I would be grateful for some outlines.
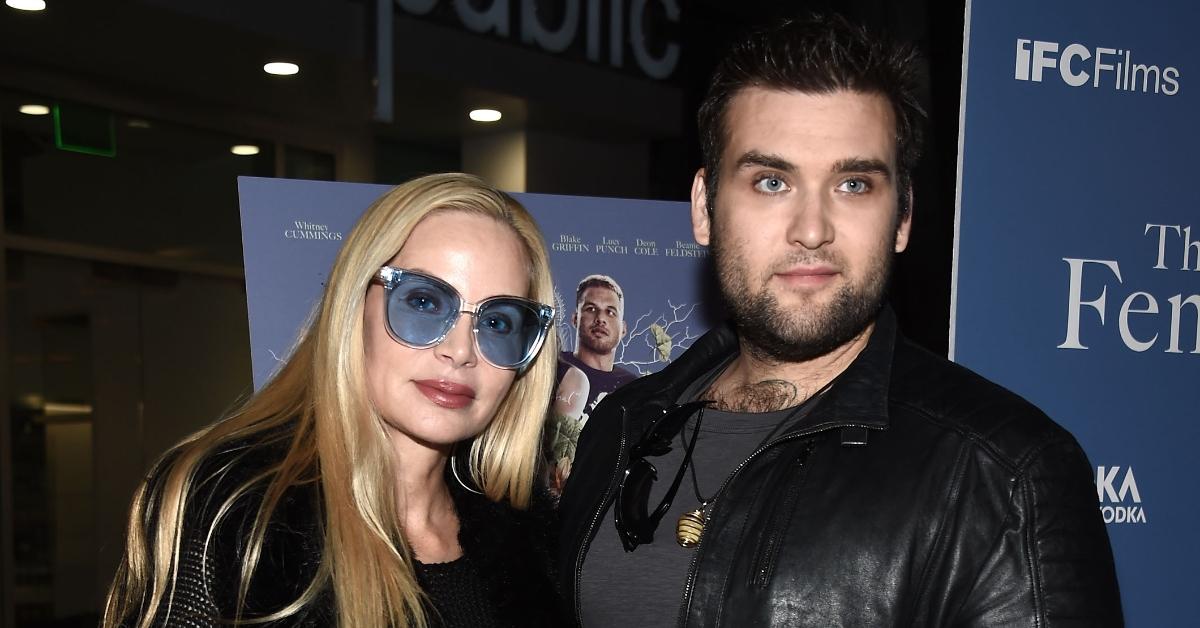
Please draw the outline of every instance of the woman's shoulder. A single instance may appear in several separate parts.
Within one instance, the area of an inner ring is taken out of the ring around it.
[[[280,542],[279,535],[291,536],[295,531],[307,535],[320,528],[320,488],[314,475],[278,488],[278,496],[266,504],[269,512],[261,512],[292,446],[292,434],[288,429],[277,429],[229,441],[206,451],[198,462],[192,475],[187,497],[191,504],[185,509],[192,520],[212,527],[217,549],[241,557],[246,543],[252,538],[256,522],[262,517],[265,548]]]
[[[269,505],[269,512],[263,512],[264,501],[291,444],[288,434],[268,433],[223,442],[199,454],[178,449],[165,456],[148,480],[155,489],[155,511],[161,511],[167,479],[189,455],[198,455],[182,490],[179,569],[221,617],[235,607],[242,576],[242,566],[248,555],[257,555],[257,564],[248,587],[243,616],[252,616],[278,610],[297,598],[310,583],[320,563],[321,543],[320,492],[316,481],[288,486]],[[257,551],[249,551],[257,544]]]
[[[147,516],[152,521],[170,514],[163,511],[164,507],[178,506],[184,526],[194,526],[201,522],[211,523],[228,512],[229,500],[236,497],[238,502],[254,502],[255,491],[251,490],[258,479],[270,475],[270,471],[280,463],[286,454],[286,448],[275,440],[259,436],[218,443],[207,447],[197,442],[189,442],[178,445],[167,452],[157,461],[146,476],[145,483],[148,501]]]

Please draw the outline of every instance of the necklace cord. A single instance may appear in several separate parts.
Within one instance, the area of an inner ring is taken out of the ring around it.
[[[700,422],[703,416],[704,406],[697,415],[697,423],[693,431],[692,440],[689,444],[683,435],[686,430],[680,430],[679,435],[682,442],[688,448],[685,457],[685,465],[689,468],[695,496],[700,505],[699,509],[703,511],[716,496],[715,494],[707,499],[702,496],[698,487],[695,458],[691,456],[700,432]],[[781,418],[766,436],[752,451],[760,449],[776,436],[783,426],[787,424],[802,410],[808,407],[830,389],[835,378],[826,384],[820,389]],[[672,486],[670,494],[674,494],[682,474],[682,473],[676,475],[676,482]]]

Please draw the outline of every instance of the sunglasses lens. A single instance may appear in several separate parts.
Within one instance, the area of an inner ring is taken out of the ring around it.
[[[387,305],[387,322],[394,336],[406,344],[418,347],[432,346],[448,331],[458,316],[460,304],[458,296],[440,283],[419,275],[405,274],[391,291]]]
[[[404,271],[389,289],[387,303],[387,323],[393,336],[403,343],[416,348],[428,348],[440,342],[457,321],[464,304],[456,291],[439,279],[410,271]],[[547,326],[540,311],[534,304],[522,299],[501,297],[484,301],[475,319],[475,337],[479,351],[488,362],[500,368],[517,368],[525,365],[535,353],[545,335]]]
[[[515,367],[524,363],[537,347],[545,328],[538,313],[531,304],[520,300],[500,298],[488,301],[478,314],[476,322],[476,336],[479,348],[487,360],[499,367],[508,368]]]

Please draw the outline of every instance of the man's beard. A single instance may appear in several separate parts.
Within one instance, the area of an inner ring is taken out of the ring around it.
[[[726,250],[718,229],[713,229],[709,249],[717,271],[721,292],[732,315],[744,350],[759,359],[781,363],[802,362],[825,355],[853,340],[873,322],[882,307],[892,267],[892,246],[881,250],[879,257],[870,258],[866,276],[860,284],[847,283],[840,286],[828,305],[803,304],[791,311],[784,309],[766,284],[771,275],[766,276],[763,287],[754,293],[751,288],[748,267],[742,256],[731,250]],[[791,264],[835,261],[825,254],[815,252],[786,261]]]
[[[614,351],[620,339],[609,330],[609,335],[605,337],[596,338],[591,335],[588,330],[584,329],[579,332],[578,343],[589,351],[590,353],[598,355],[606,355]]]

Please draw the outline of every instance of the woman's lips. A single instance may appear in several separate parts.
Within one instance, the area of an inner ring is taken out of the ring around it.
[[[419,380],[414,382],[418,390],[431,401],[440,406],[453,409],[463,408],[471,403],[475,397],[475,390],[468,386],[443,380]]]

